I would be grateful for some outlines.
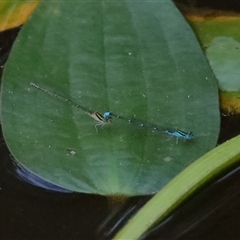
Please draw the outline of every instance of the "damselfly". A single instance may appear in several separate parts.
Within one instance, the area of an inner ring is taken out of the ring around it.
[[[68,103],[72,106],[78,108],[91,117],[96,120],[95,128],[98,133],[97,126],[101,125],[102,126],[111,122],[112,117],[110,115],[108,116],[104,116],[100,113],[95,111],[92,111],[87,108],[84,107],[76,103],[68,98],[63,97],[55,93],[41,87],[36,84],[31,82],[30,85],[31,86],[44,92],[51,96],[52,96],[58,99]]]
[[[179,129],[177,129],[173,131],[169,130],[167,130],[163,131],[172,137],[175,137],[176,139],[176,143],[178,143],[178,139],[181,139],[185,141],[188,140],[192,140],[194,137],[193,133],[190,131],[191,132],[186,132]]]
[[[146,127],[151,128],[152,132],[158,131],[163,132],[171,136],[176,138],[176,143],[178,143],[178,139],[184,140],[185,141],[189,141],[193,139],[194,137],[193,133],[190,131],[191,132],[186,132],[179,129],[174,130],[170,130],[163,127],[158,126],[154,124],[149,124],[135,118],[128,118],[109,112],[105,112],[103,115],[104,118],[113,117],[125,120],[126,121],[130,124],[136,124],[140,127]]]

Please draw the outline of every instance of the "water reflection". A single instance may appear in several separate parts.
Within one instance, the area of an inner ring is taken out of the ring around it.
[[[12,158],[12,166],[9,165],[7,171],[12,174],[19,179],[25,182],[34,186],[42,188],[46,190],[55,191],[53,192],[69,193],[73,193],[73,191],[60,187],[49,182],[43,179],[32,173],[25,168],[20,164],[17,162]]]

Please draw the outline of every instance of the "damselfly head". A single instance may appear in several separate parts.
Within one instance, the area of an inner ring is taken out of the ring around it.
[[[111,118],[111,112],[104,112],[102,116],[103,116],[103,118],[107,119]]]

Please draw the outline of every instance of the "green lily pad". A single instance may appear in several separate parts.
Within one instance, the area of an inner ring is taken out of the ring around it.
[[[155,193],[188,165],[216,145],[219,128],[219,118],[217,86],[210,68],[192,31],[171,1],[159,2],[132,2],[128,1],[114,2],[77,2],[60,1],[56,2],[41,2],[21,31],[15,43],[9,60],[5,68],[2,86],[2,124],[4,136],[11,153],[28,170],[52,183],[74,191],[106,195],[122,195],[129,196]],[[44,92],[30,86],[31,82],[59,96],[68,98],[85,108],[102,113],[110,111],[127,119],[113,118],[110,124],[95,127],[93,118],[80,109]],[[193,141],[177,141],[162,130],[169,129],[173,131],[178,128],[186,132],[193,131],[194,135]],[[129,124],[127,118],[137,118],[140,120]],[[143,120],[145,127],[139,125]],[[158,130],[154,131],[154,126],[158,126]]]

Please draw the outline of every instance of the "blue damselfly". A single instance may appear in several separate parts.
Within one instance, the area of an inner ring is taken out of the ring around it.
[[[192,140],[194,137],[193,133],[191,131],[187,132],[183,131],[179,129],[175,129],[177,130],[165,130],[164,132],[172,137],[175,137],[176,139],[176,143],[178,143],[178,139],[183,139],[181,140],[187,141]]]
[[[187,132],[183,131],[179,129],[171,130],[168,129],[154,124],[150,124],[135,118],[128,118],[109,112],[105,112],[103,115],[104,118],[114,117],[120,119],[127,121],[130,124],[136,124],[140,127],[144,128],[146,127],[150,128],[152,132],[158,131],[163,132],[172,137],[176,138],[176,143],[178,143],[178,139],[185,140],[183,141],[188,141],[193,140],[194,136],[192,132],[191,131]]]

